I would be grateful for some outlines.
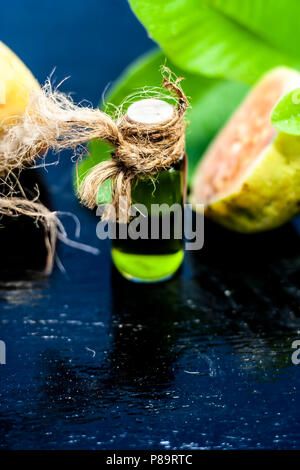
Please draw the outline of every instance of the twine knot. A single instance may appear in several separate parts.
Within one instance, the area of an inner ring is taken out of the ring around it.
[[[83,204],[92,209],[97,205],[97,195],[100,186],[108,180],[111,180],[112,198],[111,204],[106,207],[102,216],[102,220],[118,220],[125,223],[128,219],[131,202],[131,186],[134,179],[153,175],[159,171],[169,169],[180,158],[184,151],[185,141],[185,124],[183,118],[188,105],[186,97],[178,84],[181,79],[177,79],[174,83],[164,77],[163,86],[177,97],[177,107],[173,107],[173,113],[171,117],[163,122],[155,124],[146,124],[130,120],[127,115],[123,116],[114,124],[111,138],[105,140],[114,146],[114,151],[111,155],[111,159],[94,166],[84,179],[78,189],[79,195]],[[119,203],[122,199],[123,204]]]

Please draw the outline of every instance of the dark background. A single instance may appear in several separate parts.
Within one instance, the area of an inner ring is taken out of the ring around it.
[[[0,282],[0,338],[7,344],[7,365],[0,367],[0,449],[228,449],[299,448],[299,390],[300,368],[291,363],[291,343],[300,336],[299,306],[300,292],[300,254],[297,224],[290,224],[272,233],[249,237],[235,235],[206,222],[204,249],[199,253],[188,253],[181,273],[169,283],[153,286],[134,285],[123,280],[111,269],[109,244],[96,239],[96,217],[78,204],[72,190],[71,178],[72,170],[71,155],[67,153],[60,156],[60,164],[42,171],[55,209],[74,212],[79,217],[82,230],[81,241],[100,248],[100,256],[95,256],[64,246],[59,246],[59,255],[67,274],[56,270],[49,280],[20,279]],[[54,78],[58,81],[67,76],[72,76],[63,86],[63,90],[74,92],[75,101],[86,99],[96,106],[106,86],[117,78],[130,61],[154,46],[124,0],[43,0],[12,0],[1,3],[0,27],[1,39],[19,55],[42,84],[55,66]],[[62,219],[71,239],[74,235],[74,222],[65,215]],[[38,256],[35,246],[29,243],[25,250],[34,258]],[[26,234],[19,232],[20,244]],[[2,246],[2,254],[9,248]]]

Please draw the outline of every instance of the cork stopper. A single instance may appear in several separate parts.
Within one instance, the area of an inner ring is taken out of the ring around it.
[[[171,119],[174,113],[174,108],[172,105],[165,101],[158,99],[150,98],[152,99],[144,99],[137,101],[130,105],[126,113],[126,117],[129,121],[146,125],[161,124],[159,123],[165,122]]]

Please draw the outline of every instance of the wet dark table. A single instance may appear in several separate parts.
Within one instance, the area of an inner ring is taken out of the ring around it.
[[[296,222],[271,233],[249,237],[232,234],[208,222],[205,227],[205,244],[202,251],[187,253],[182,271],[168,283],[156,285],[136,285],[122,279],[111,267],[108,241],[100,242],[96,236],[97,218],[78,205],[72,191],[70,158],[68,154],[61,157],[59,166],[43,171],[54,209],[75,213],[80,220],[82,231],[80,241],[100,248],[100,255],[96,256],[59,245],[58,254],[66,273],[56,268],[49,280],[12,270],[13,263],[37,269],[43,250],[39,232],[26,221],[15,222],[15,228],[1,233],[0,338],[6,342],[7,364],[0,366],[0,449],[296,449],[300,445],[299,410],[300,367],[292,364],[292,342],[300,337],[300,241]],[[58,65],[57,77],[73,75],[69,87],[77,92],[75,98],[87,98],[96,102],[108,81],[115,78],[128,62],[152,45],[123,2],[101,1],[101,8],[96,0],[65,2],[41,2],[12,0],[4,9],[0,22],[3,40],[21,54],[42,82],[53,66]],[[74,239],[74,221],[66,215],[61,217],[70,237]],[[114,20],[114,35],[110,34],[112,21],[104,21],[105,16]]]
[[[57,272],[48,280],[4,281],[1,286],[0,332],[7,345],[7,364],[0,367],[0,448],[23,449],[201,449],[298,448],[300,440],[299,425],[299,395],[300,367],[292,364],[292,342],[300,336],[299,300],[300,296],[300,252],[299,237],[294,227],[289,225],[271,234],[249,237],[235,235],[206,222],[204,249],[199,252],[188,252],[182,271],[170,282],[154,285],[137,285],[124,280],[111,268],[108,242],[99,242],[101,253],[95,256],[65,248],[60,254],[68,274]],[[94,227],[98,220],[91,217],[90,225]]]

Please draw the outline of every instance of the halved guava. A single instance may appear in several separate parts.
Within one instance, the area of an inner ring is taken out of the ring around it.
[[[277,131],[270,123],[270,115],[274,106],[283,95],[300,86],[300,73],[281,66],[267,73],[252,90],[207,150],[196,171],[192,185],[191,202],[196,210],[200,210],[198,205],[203,203],[206,215],[230,229],[247,233],[269,230],[281,225],[300,212],[300,137],[288,135]]]

